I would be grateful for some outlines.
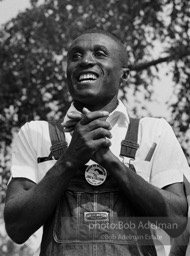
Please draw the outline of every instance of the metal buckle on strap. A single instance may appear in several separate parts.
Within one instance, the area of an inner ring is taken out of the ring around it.
[[[59,159],[62,154],[64,154],[64,153],[67,148],[67,144],[64,140],[63,142],[59,142],[51,146],[50,149],[51,152],[53,157],[57,160]]]
[[[109,212],[84,212],[84,220],[85,222],[92,221],[109,221]]]

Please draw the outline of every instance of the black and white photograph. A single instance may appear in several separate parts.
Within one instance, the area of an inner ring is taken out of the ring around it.
[[[190,66],[190,0],[104,0],[0,0],[0,256],[190,256]]]

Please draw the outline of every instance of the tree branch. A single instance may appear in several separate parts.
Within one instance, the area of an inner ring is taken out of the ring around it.
[[[164,62],[168,62],[172,60],[183,58],[183,57],[188,56],[190,55],[190,51],[189,51],[182,53],[177,56],[176,56],[173,54],[165,57],[159,58],[155,60],[153,60],[149,62],[140,63],[135,65],[129,65],[129,69],[132,71],[140,71],[148,68],[152,66],[156,66],[156,65]]]

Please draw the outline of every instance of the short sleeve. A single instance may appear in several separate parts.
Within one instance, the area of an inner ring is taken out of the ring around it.
[[[164,119],[160,119],[160,123],[157,128],[158,130],[158,136],[156,140],[157,146],[153,158],[152,164],[152,168],[150,180],[151,184],[161,188],[171,184],[183,181],[183,173],[187,172],[189,169],[188,165],[187,160],[177,139],[171,127]]]
[[[35,143],[36,142],[38,138],[36,137],[38,136],[35,128],[35,122],[29,122],[31,123],[27,123],[23,126],[21,128],[13,144],[12,157],[11,169],[11,173],[13,178],[26,178],[33,181],[33,182],[37,183],[37,169],[38,171],[37,162],[37,153],[34,147]]]

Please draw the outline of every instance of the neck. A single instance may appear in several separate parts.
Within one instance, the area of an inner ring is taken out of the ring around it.
[[[79,110],[81,113],[84,106],[86,108],[89,110],[92,111],[104,110],[109,112],[110,114],[117,106],[118,102],[117,97],[114,97],[112,100],[106,103],[102,104],[101,103],[97,105],[96,103],[96,105],[86,104],[83,103],[78,101],[74,101],[74,105],[78,111]]]

